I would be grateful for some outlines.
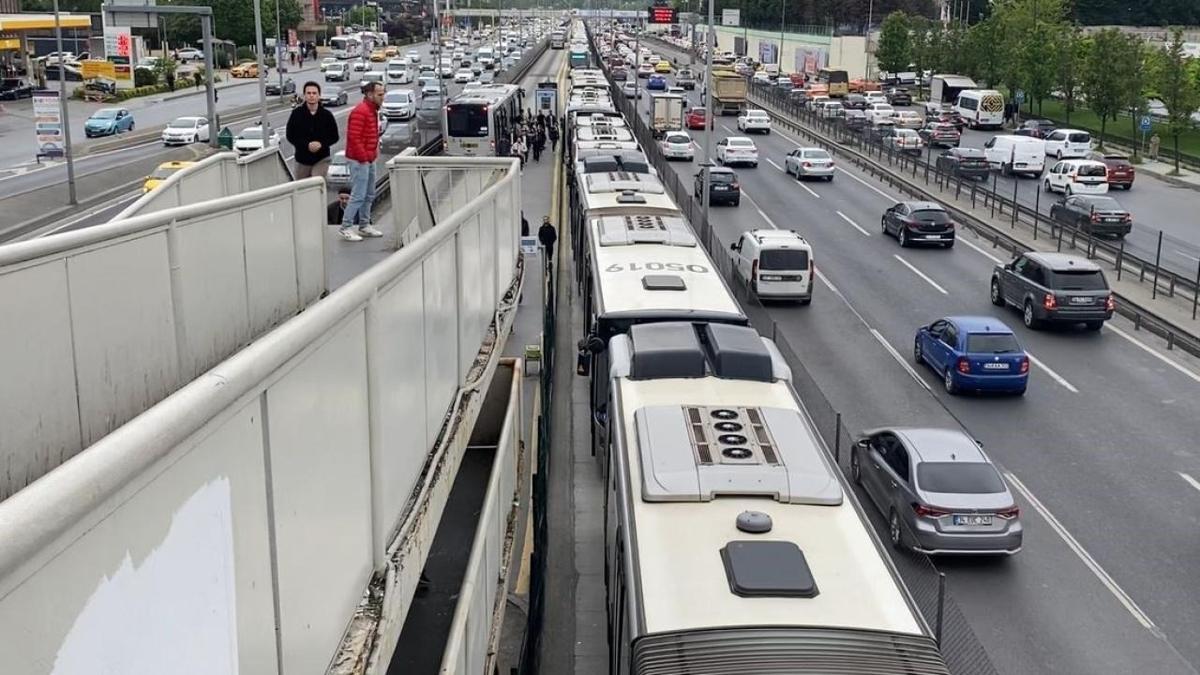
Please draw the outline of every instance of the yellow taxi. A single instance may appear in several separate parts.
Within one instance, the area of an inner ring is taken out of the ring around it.
[[[387,46],[384,50],[386,57],[390,58],[399,56],[399,51],[398,47],[394,46]]]
[[[230,69],[230,76],[236,78],[254,78],[258,77],[258,65],[256,61],[244,61]]]
[[[195,161],[168,161],[159,165],[151,175],[147,177],[143,185],[143,190],[146,194],[151,191],[169,177],[180,170],[193,165]]]
[[[660,60],[655,66],[655,72],[662,74],[670,74],[672,71],[672,66],[670,62],[665,60]]]
[[[388,57],[384,49],[373,49],[370,55],[370,61],[375,62],[381,62],[385,61]]]

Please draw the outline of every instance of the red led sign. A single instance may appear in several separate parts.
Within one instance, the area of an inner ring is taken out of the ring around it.
[[[667,6],[653,6],[648,8],[648,23],[655,24],[670,24],[677,23],[677,9]]]

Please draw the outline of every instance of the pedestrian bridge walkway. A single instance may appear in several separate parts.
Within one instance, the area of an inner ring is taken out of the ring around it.
[[[175,175],[106,225],[0,248],[0,306],[7,319],[0,346],[0,461],[0,651],[10,672],[170,673],[183,663],[195,673],[361,672],[387,665],[459,465],[496,370],[521,366],[500,360],[524,277],[518,243],[522,184],[514,159],[398,156],[388,164],[394,227],[383,240],[343,243],[325,223],[326,187],[320,178],[294,181],[274,149],[243,158],[219,154]],[[486,556],[475,563],[480,583],[466,602],[491,603],[516,486],[519,394],[505,407],[479,537]],[[452,640],[462,651],[446,658],[465,667],[478,658],[480,628],[461,621]]]

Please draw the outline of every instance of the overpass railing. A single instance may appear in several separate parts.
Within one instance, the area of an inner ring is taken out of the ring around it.
[[[270,146],[245,156],[240,156],[232,152],[224,152],[210,156],[169,176],[154,190],[140,197],[112,219],[118,220],[188,204],[196,204],[230,195],[248,192],[289,182],[294,178],[277,146]]]
[[[0,648],[12,673],[91,671],[100,664],[112,672],[172,672],[184,661],[193,672],[315,674],[357,663],[387,664],[515,312],[521,278],[517,242],[520,177],[514,160],[479,159],[482,172],[506,165],[508,173],[434,228],[175,392],[0,505]],[[308,180],[279,188],[304,191]],[[247,216],[259,205],[245,203]]]
[[[0,247],[0,293],[6,325],[0,337],[0,457],[0,500],[5,499],[139,414],[266,331],[315,302],[325,290],[324,185],[320,179],[312,179],[165,209],[86,229]],[[206,172],[224,171],[227,160],[196,167]]]

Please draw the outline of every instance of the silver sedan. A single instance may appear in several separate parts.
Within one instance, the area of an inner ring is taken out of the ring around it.
[[[887,519],[889,534],[893,546],[931,554],[1011,555],[1021,550],[1023,537],[1020,510],[999,472],[976,442],[959,429],[884,428],[867,431],[854,445],[851,452],[851,475]]]
[[[816,177],[829,181],[833,180],[835,169],[833,159],[826,150],[819,148],[798,148],[788,153],[785,162],[785,171],[790,175],[795,175],[797,179]]]

